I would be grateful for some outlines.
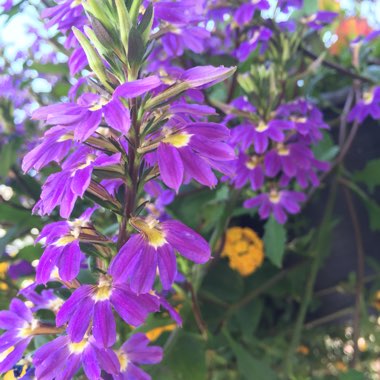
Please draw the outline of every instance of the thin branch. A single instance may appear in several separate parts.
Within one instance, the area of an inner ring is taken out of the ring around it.
[[[357,251],[357,272],[355,296],[355,303],[353,327],[353,331],[354,351],[351,363],[350,364],[352,368],[355,368],[358,358],[359,353],[358,342],[360,336],[361,314],[361,309],[364,281],[364,261],[365,253],[362,235],[360,225],[353,200],[351,191],[348,187],[344,187],[344,192],[348,208],[354,231]]]

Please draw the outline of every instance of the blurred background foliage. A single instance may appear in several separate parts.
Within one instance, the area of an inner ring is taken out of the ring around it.
[[[354,82],[367,78],[372,83],[380,82],[380,38],[360,51],[360,67],[353,67],[353,51],[348,43],[359,36],[364,36],[379,27],[380,3],[375,1],[358,1],[310,0],[305,2],[304,13],[311,13],[318,9],[338,11],[341,16],[322,31],[322,42],[316,32],[307,35],[294,56],[288,58],[287,67],[293,74],[286,78],[287,97],[303,96],[314,100],[323,110],[325,119],[331,127],[320,144],[314,148],[318,158],[330,161],[333,169],[324,178],[320,188],[311,194],[303,212],[290,220],[284,228],[271,218],[264,224],[254,212],[240,207],[239,196],[226,184],[222,183],[213,191],[192,185],[187,185],[166,211],[209,238],[214,249],[214,260],[199,273],[193,270],[186,261],[179,261],[181,270],[189,280],[177,288],[172,298],[182,315],[186,315],[184,329],[176,329],[169,318],[153,316],[141,330],[166,349],[165,361],[151,371],[154,379],[177,380],[217,380],[334,379],[345,380],[380,379],[380,259],[379,251],[380,211],[379,189],[380,185],[380,127],[378,122],[366,121],[356,133],[347,151],[343,151],[339,139],[339,129],[344,111],[344,99]],[[29,120],[29,112],[40,104],[47,104],[66,99],[67,91],[74,83],[67,70],[67,55],[59,42],[61,37],[57,34],[48,35],[37,15],[51,2],[47,1],[20,1],[9,11],[1,14],[0,137],[0,306],[6,309],[9,299],[30,282],[42,248],[33,241],[47,219],[31,215],[31,208],[39,196],[41,174],[24,175],[20,168],[20,160],[33,143],[32,137],[43,132],[38,125]],[[182,59],[191,63],[230,64],[221,57],[199,56],[186,52]],[[254,74],[263,62],[258,55],[253,54],[238,68],[239,75],[250,71]],[[220,85],[209,91],[207,97],[213,105],[226,101],[226,86]],[[115,227],[105,214],[102,222],[103,234]],[[236,86],[235,93],[243,93],[246,89]],[[221,239],[216,239],[220,230],[226,230]],[[282,41],[281,51],[289,41]],[[54,214],[49,219],[56,220],[58,215]]]

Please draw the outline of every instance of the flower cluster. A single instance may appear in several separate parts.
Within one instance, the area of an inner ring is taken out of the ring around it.
[[[22,166],[24,171],[40,171],[53,163],[56,169],[47,178],[32,212],[42,215],[56,215],[57,207],[62,220],[45,225],[36,240],[45,248],[37,264],[35,283],[22,291],[25,303],[17,298],[12,301],[9,311],[0,311],[0,327],[5,330],[0,349],[0,372],[8,371],[20,360],[27,346],[36,335],[59,335],[34,351],[32,367],[36,377],[43,379],[70,379],[81,370],[90,379],[98,379],[106,373],[114,379],[147,379],[151,377],[138,366],[161,362],[163,352],[160,347],[148,346],[149,341],[142,333],[133,333],[124,344],[118,328],[120,324],[127,324],[123,331],[142,325],[150,314],[159,312],[164,307],[177,324],[181,324],[180,316],[164,297],[178,277],[177,261],[179,256],[199,265],[209,261],[211,253],[209,245],[203,237],[179,221],[163,216],[163,205],[170,203],[182,184],[192,180],[209,187],[215,187],[218,181],[215,171],[226,173],[228,164],[235,159],[235,152],[229,144],[229,129],[220,124],[207,121],[207,116],[217,114],[212,107],[195,103],[194,94],[225,79],[234,73],[234,68],[198,66],[176,72],[159,71],[154,75],[146,71],[145,59],[149,61],[149,41],[161,33],[161,44],[167,55],[180,56],[185,48],[199,53],[202,49],[198,42],[210,36],[198,25],[202,12],[187,1],[150,3],[134,0],[127,5],[122,1],[100,3],[91,0],[84,2],[64,1],[44,11],[43,16],[49,19],[48,27],[55,25],[66,37],[65,48],[75,48],[69,62],[72,75],[88,65],[91,71],[88,88],[77,97],[78,85],[71,93],[71,101],[40,107],[31,116],[49,127],[35,148],[26,154]],[[96,214],[105,213],[117,220],[117,230],[115,234],[104,232],[97,224]],[[48,308],[56,318],[49,323],[42,323],[33,313]],[[157,201],[140,203],[145,192]],[[61,287],[58,295],[53,292],[51,286],[58,283]],[[94,202],[78,216],[77,210]]]
[[[227,230],[223,249],[222,253],[222,257],[227,257],[229,260],[229,266],[234,270],[238,271],[241,276],[248,276],[257,270],[257,268],[261,266],[264,260],[264,247],[263,242],[255,232],[250,227],[232,227]]]

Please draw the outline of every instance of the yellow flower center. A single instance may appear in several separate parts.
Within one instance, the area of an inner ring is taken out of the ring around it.
[[[59,247],[64,246],[76,240],[77,238],[75,236],[71,235],[67,235],[62,237],[54,243],[54,245]]]
[[[249,170],[253,170],[258,164],[259,162],[259,158],[257,156],[253,156],[251,157],[250,157],[248,161],[247,161],[245,165],[246,165],[246,166]]]
[[[79,342],[77,343],[73,342],[69,344],[69,351],[74,354],[79,354],[83,352],[87,346],[88,345],[88,341],[86,338]]]
[[[374,95],[373,91],[369,90],[371,91],[367,91],[363,93],[363,100],[364,104],[368,105],[368,104],[372,103],[374,96]]]
[[[65,134],[60,137],[59,138],[57,141],[57,142],[61,142],[71,140],[73,140],[73,135],[71,134]]]
[[[256,131],[260,132],[264,132],[265,131],[269,128],[267,124],[265,122],[261,121],[260,121],[257,126],[256,129]]]
[[[269,198],[271,202],[272,203],[276,204],[280,202],[281,197],[280,193],[279,193],[275,190],[271,190],[270,195],[269,193]]]
[[[7,357],[8,355],[14,351],[15,347],[13,346],[10,347],[4,351],[0,353],[0,362],[4,361]]]
[[[31,323],[28,323],[26,322],[23,327],[18,330],[18,336],[24,338],[28,337],[32,335],[33,335],[34,330],[38,327],[38,321],[34,319],[33,319]]]
[[[118,359],[120,364],[120,372],[125,372],[128,366],[129,361],[127,356],[125,352],[121,351],[120,350],[117,354]]]
[[[288,156],[290,152],[290,150],[286,146],[282,144],[278,144],[277,149],[279,155],[282,156]]]
[[[102,276],[99,281],[98,285],[92,298],[96,301],[101,301],[108,300],[110,297],[112,293],[112,279],[108,276]]]
[[[77,170],[86,168],[87,167],[91,165],[91,163],[95,161],[96,157],[97,156],[93,154],[89,154],[86,158],[86,162],[77,167]]]
[[[179,133],[170,135],[165,137],[162,141],[171,145],[177,148],[181,148],[182,147],[187,146],[190,140],[191,136],[190,134],[183,132],[185,133]]]
[[[131,223],[136,229],[142,232],[148,241],[150,245],[156,248],[163,246],[167,243],[164,231],[161,230],[159,226],[159,221],[155,219],[149,219],[151,220],[146,219],[144,220],[140,218],[132,218]]]
[[[306,117],[301,117],[294,116],[290,117],[290,120],[294,122],[300,123],[304,123],[308,120],[307,119]]]
[[[97,103],[96,103],[89,108],[89,110],[94,111],[96,111],[100,109],[105,105],[109,103],[109,100],[105,99],[106,98],[101,98],[99,102]]]

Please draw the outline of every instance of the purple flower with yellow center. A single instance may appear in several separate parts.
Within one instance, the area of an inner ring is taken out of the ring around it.
[[[129,111],[119,98],[135,98],[159,86],[161,82],[159,78],[155,76],[151,76],[146,78],[122,84],[116,89],[112,98],[108,99],[99,95],[91,93],[84,94],[78,99],[77,103],[61,103],[39,108],[32,115],[32,119],[44,120],[47,124],[69,126],[74,130],[74,139],[80,141],[86,141],[96,130],[102,121],[103,117],[109,126],[115,130],[124,134],[128,133],[130,126],[130,116]]]
[[[113,308],[121,318],[127,323],[133,326],[141,325],[145,320],[148,314],[159,310],[160,304],[159,298],[150,294],[145,294],[137,295],[125,284],[119,281],[118,277],[108,274],[100,276],[98,284],[94,285],[83,285],[74,291],[70,297],[63,305],[59,311],[56,318],[56,323],[58,327],[63,325],[68,322],[67,332],[73,342],[78,343],[82,341],[92,325],[92,333],[97,343],[105,347],[110,347],[116,342],[116,325],[113,313]]]
[[[76,201],[78,197],[82,198],[85,192],[90,185],[92,172],[95,168],[116,165],[120,164],[120,152],[110,156],[86,147],[81,147],[69,157],[65,161],[62,166],[62,171],[50,175],[43,186],[40,201],[36,203],[33,212],[37,212],[41,215],[50,214],[58,204],[60,207],[60,216],[64,218],[69,218],[74,207]]]
[[[23,354],[30,342],[36,329],[39,326],[37,321],[33,317],[32,313],[25,304],[21,300],[14,298],[10,304],[9,310],[5,311],[0,311],[0,329],[6,330],[0,337],[0,373],[10,370],[22,357]]]
[[[306,17],[301,20],[303,23],[308,25],[311,29],[318,30],[331,23],[332,23],[337,16],[338,15],[336,12],[326,11],[318,11],[318,12],[308,17]]]
[[[233,179],[233,183],[235,187],[239,189],[243,187],[249,181],[253,190],[258,190],[263,186],[264,182],[265,175],[264,174],[262,158],[256,155],[251,156],[243,153],[240,153],[239,157],[236,164],[236,174]]]
[[[26,173],[32,168],[38,171],[53,161],[60,163],[69,152],[73,144],[73,134],[71,130],[60,126],[56,126],[47,131],[42,139],[41,143],[24,156],[22,164],[22,170]]]
[[[267,153],[264,160],[265,164],[266,174],[270,177],[274,177],[282,171],[286,176],[291,177],[295,176],[299,168],[308,169],[311,167],[311,162],[314,158],[313,151],[305,145],[300,143],[288,144],[288,145],[280,143],[276,145],[276,147]]]
[[[243,124],[236,127],[232,130],[230,143],[234,145],[240,146],[243,151],[253,145],[256,153],[261,154],[267,150],[271,140],[277,142],[283,142],[285,138],[284,130],[288,129],[289,125],[285,121],[273,119],[268,122],[260,121],[256,125],[250,124]]]
[[[162,136],[158,145],[156,154],[161,177],[164,183],[169,187],[178,192],[179,188],[185,179],[189,182],[192,178],[202,184],[211,187],[217,185],[217,179],[212,171],[212,167],[218,170],[218,162],[232,161],[235,157],[233,149],[223,141],[228,141],[229,135],[229,129],[219,124],[213,123],[190,123],[178,129],[176,128],[164,127],[161,133]]]
[[[362,99],[353,107],[348,116],[348,121],[352,122],[352,121],[356,120],[361,123],[369,116],[376,120],[380,119],[380,87],[376,87],[365,92],[364,93]]]
[[[22,289],[18,292],[34,305],[30,307],[31,311],[35,312],[42,309],[47,309],[53,311],[55,314],[59,310],[63,303],[63,299],[58,297],[57,296],[52,289],[45,289],[40,292],[35,291],[38,284],[34,283]]]
[[[105,348],[101,348],[95,344],[93,337],[86,336],[81,342],[74,342],[66,335],[57,338],[39,348],[33,355],[33,363],[35,367],[35,372],[36,378],[43,380],[51,380],[55,379],[68,380],[72,379],[82,366],[85,374],[89,380],[97,380],[101,379],[101,371],[103,370],[111,375],[116,375],[120,369],[119,361],[113,350]]]
[[[58,269],[59,278],[65,281],[70,281],[76,278],[79,273],[81,263],[85,257],[79,247],[80,236],[83,231],[91,236],[94,235],[94,230],[91,228],[90,219],[93,209],[89,209],[79,218],[72,221],[66,221],[56,222],[46,225],[42,230],[35,242],[43,241],[43,245],[46,247],[39,261],[36,271],[36,282],[46,284],[50,279],[56,267]]]
[[[276,118],[281,118],[287,129],[295,131],[299,135],[305,138],[307,143],[319,141],[323,136],[321,130],[325,129],[329,129],[329,127],[323,120],[323,115],[318,108],[305,100],[300,99],[293,102],[281,105],[276,112]]]
[[[148,365],[160,363],[164,355],[161,347],[157,346],[149,346],[150,341],[143,333],[136,333],[124,343],[116,353],[120,364],[120,372],[116,375],[113,376],[114,380],[150,380],[151,376],[141,369],[138,365]]]
[[[242,5],[237,9],[235,13],[234,18],[236,22],[239,26],[243,26],[251,22],[253,18],[255,11],[257,10],[261,11],[262,10],[266,10],[270,8],[270,3],[266,0],[251,0],[246,3]]]
[[[272,213],[275,218],[280,224],[284,224],[287,220],[287,214],[295,214],[299,213],[301,209],[299,204],[307,199],[306,198],[305,194],[296,191],[272,189],[269,193],[263,193],[247,200],[244,203],[244,207],[249,208],[259,208],[258,212],[262,219],[267,219]]]
[[[267,50],[268,42],[272,36],[272,31],[264,26],[259,28],[255,28],[251,30],[248,34],[248,39],[240,44],[235,53],[236,58],[241,62],[246,60],[253,51],[260,45],[259,53],[262,54]]]
[[[317,160],[318,159],[313,158],[310,163],[310,167],[306,168],[300,168],[302,167],[297,168],[296,174],[294,176],[298,184],[302,189],[306,189],[309,185],[309,183],[316,188],[320,185],[320,181],[315,171],[323,171],[321,172],[327,171],[330,167],[329,163]],[[284,187],[288,186],[292,178],[287,176],[286,174],[283,174],[280,179],[279,184],[280,186]]]
[[[206,43],[210,36],[210,32],[204,28],[197,26],[192,26],[178,27],[172,26],[169,32],[165,33],[161,38],[162,44],[166,52],[170,56],[181,56],[187,48],[195,53],[202,53],[205,49]]]
[[[177,271],[175,251],[176,251],[186,258],[198,264],[204,263],[208,261],[211,253],[210,248],[205,239],[185,225],[177,221],[169,220],[160,223],[158,220],[152,219],[132,218],[131,223],[140,233],[131,236],[111,263],[109,273],[120,282],[129,279],[132,291],[139,293],[147,293],[152,289],[158,267],[159,273],[162,285],[164,289],[169,289],[173,284]]]

